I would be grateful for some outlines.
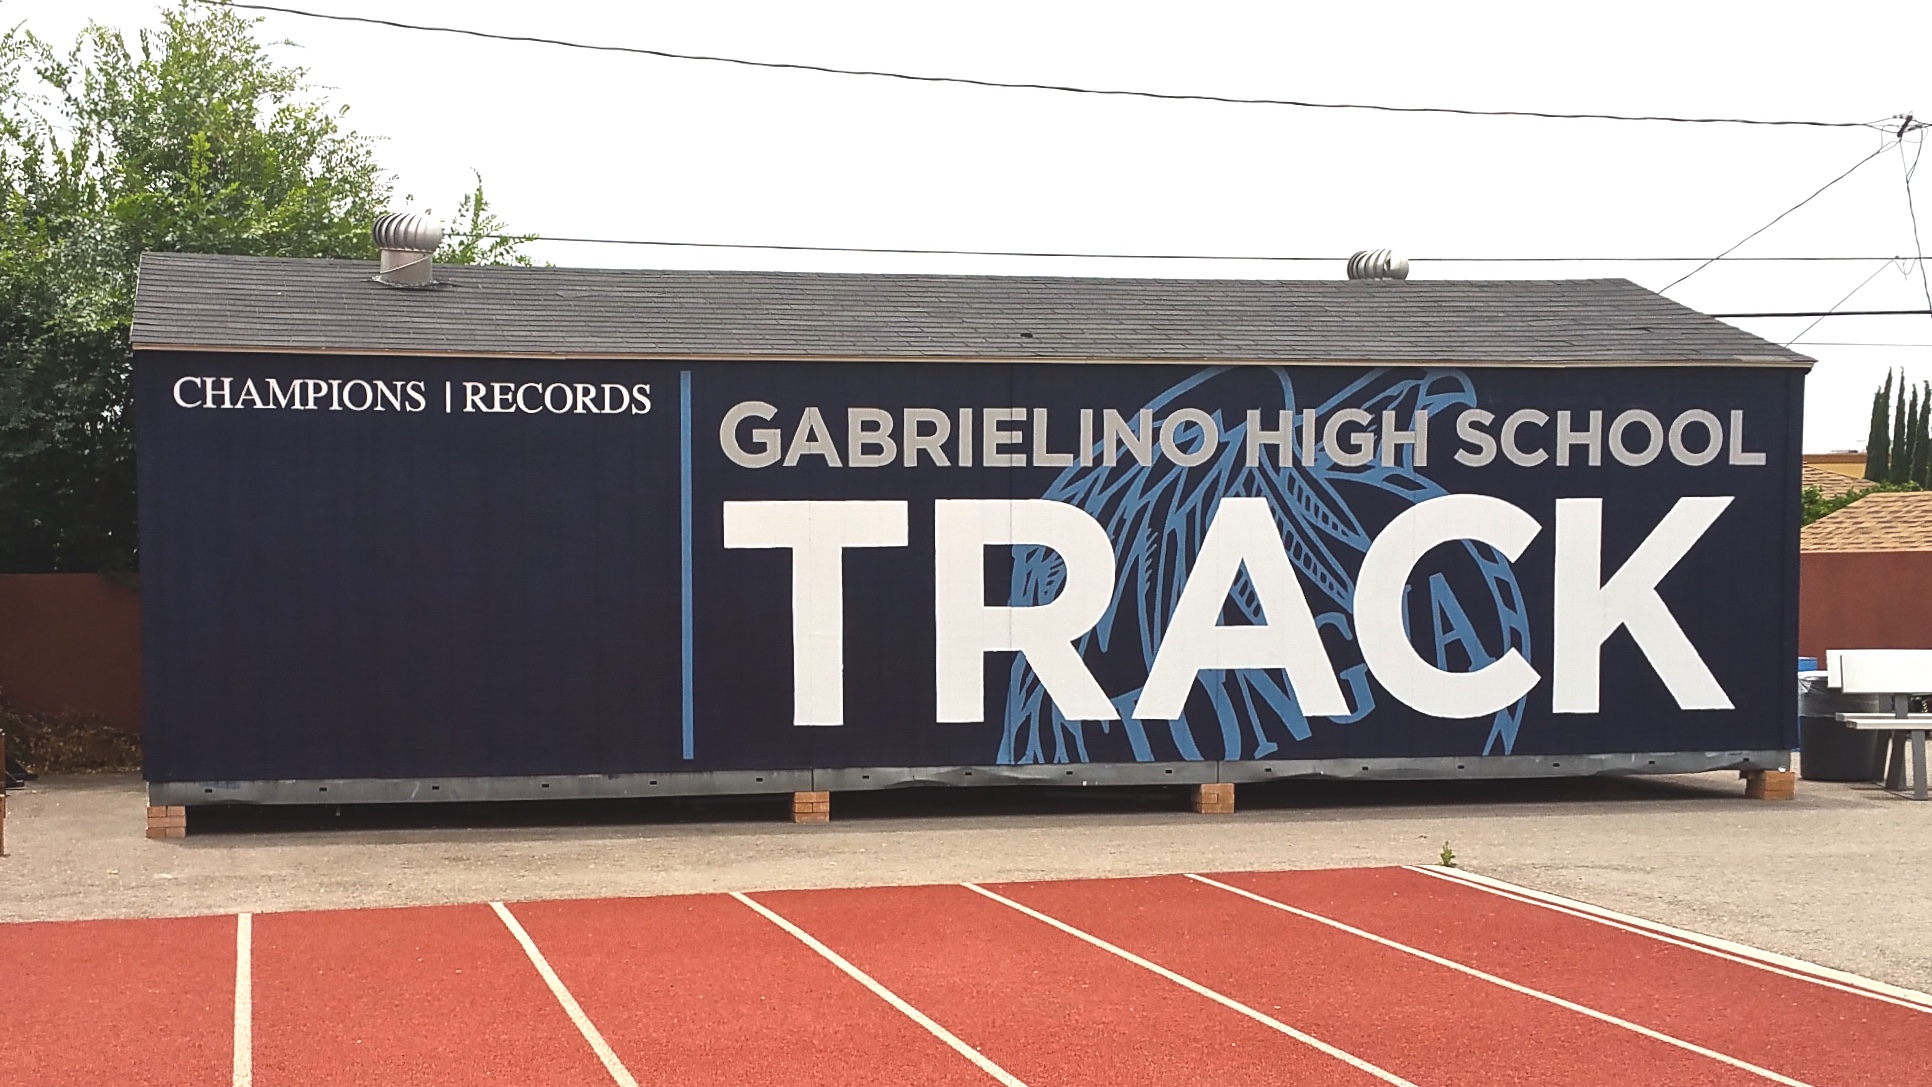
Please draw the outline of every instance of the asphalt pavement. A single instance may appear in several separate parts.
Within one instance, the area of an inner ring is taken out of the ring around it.
[[[136,777],[48,778],[11,793],[0,877],[0,921],[160,916],[732,891],[1126,876],[1199,871],[1304,869],[1440,862],[1445,845],[1468,870],[1917,989],[1932,990],[1932,808],[1864,786],[1801,782],[1793,802],[1747,801],[1735,773],[1642,778],[1491,782],[1287,782],[1241,786],[1234,816],[1192,814],[1182,789],[1031,788],[929,789],[834,795],[829,825],[791,825],[788,796],[563,803],[276,809],[194,809],[186,840],[146,840],[144,787]]]

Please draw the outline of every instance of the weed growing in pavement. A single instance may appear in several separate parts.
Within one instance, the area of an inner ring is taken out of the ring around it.
[[[1454,868],[1458,867],[1455,853],[1451,848],[1449,842],[1445,841],[1439,856],[1439,864],[1444,867]]]

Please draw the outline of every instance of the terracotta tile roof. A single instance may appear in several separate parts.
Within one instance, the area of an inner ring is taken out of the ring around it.
[[[1801,489],[1817,488],[1825,499],[1835,498],[1855,490],[1868,489],[1877,485],[1872,480],[1848,476],[1805,463],[1802,467]]]
[[[1804,528],[1801,537],[1801,550],[1807,552],[1859,552],[1932,551],[1932,492],[1876,492]]]

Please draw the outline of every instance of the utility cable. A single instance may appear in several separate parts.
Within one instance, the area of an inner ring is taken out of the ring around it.
[[[1924,150],[1924,137],[1921,131],[1919,138],[1919,150],[1908,165],[1904,159],[1903,136],[1899,143],[1906,200],[1911,223],[1916,255],[1916,266],[1926,300],[1928,311],[1932,311],[1932,281],[1928,281],[1915,204],[1912,183],[1919,159]],[[1908,127],[1912,121],[1909,114],[1906,119]]]
[[[1659,293],[1666,292],[1715,263],[1727,257],[1733,252],[1807,204],[1889,149],[1893,145],[1885,143],[1872,153],[1803,199],[1716,256],[1707,260],[1664,287]]]
[[[1343,257],[1146,254],[884,248],[592,238],[519,234],[449,232],[449,236],[534,242],[552,242],[872,254],[1024,257],[1143,260],[1313,262],[1341,263]],[[1411,263],[1632,262],[1667,262],[1710,261],[1700,257],[1423,257],[1411,259]],[[1742,318],[1913,315],[1932,313],[1932,306],[1924,310],[1888,310],[1840,311],[1835,305],[1831,310],[1716,314],[1709,315],[1722,318]],[[1759,256],[1730,258],[1737,261],[1782,261],[1881,262],[1880,271],[1890,263],[1904,261],[1904,257],[1838,256]],[[1855,293],[1876,276],[1876,272],[1851,293]],[[1853,344],[1845,346],[1888,346],[1875,344]]]
[[[770,243],[745,243],[652,239],[630,239],[537,234],[475,233],[449,229],[447,236],[491,240],[656,247],[930,256],[965,256],[1170,261],[1304,262],[1345,263],[1347,256],[1310,256],[1152,253],[1112,253],[841,246]],[[1412,263],[1689,263],[1709,260],[1703,256],[1630,256],[1426,257],[1409,258]],[[1770,262],[1864,262],[1907,259],[1899,256],[1820,255],[1816,256],[1751,256],[1727,258],[1733,261]]]
[[[1326,102],[1093,87],[900,72],[678,52],[625,45],[591,43],[542,36],[499,33],[475,29],[315,11],[279,5],[225,0],[196,0],[205,4],[314,19],[461,36],[497,41],[787,71],[1012,90],[1023,90],[1175,101],[1456,116],[1762,126],[1839,129],[1879,127],[1891,132],[1896,117],[1875,122],[1558,112],[1388,105],[1384,104]],[[1923,124],[1908,120],[1906,127]]]
[[[1830,308],[1834,313],[1887,268],[1892,266],[1894,262],[1888,261],[1878,265],[1869,275]],[[1815,319],[1795,336],[1785,342],[1783,346],[1790,347],[1805,336],[1825,318],[1821,316]]]
[[[1725,319],[1870,316],[1919,315],[1932,314],[1932,308],[1915,309],[1793,311],[1709,314],[1709,316]]]

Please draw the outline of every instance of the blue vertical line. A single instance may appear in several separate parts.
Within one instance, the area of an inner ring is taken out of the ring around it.
[[[687,760],[694,759],[694,678],[693,521],[691,421],[691,372],[683,371],[680,375],[680,482],[682,689],[682,757]]]

